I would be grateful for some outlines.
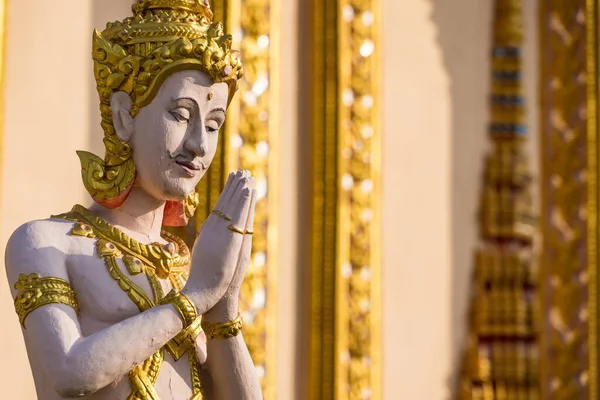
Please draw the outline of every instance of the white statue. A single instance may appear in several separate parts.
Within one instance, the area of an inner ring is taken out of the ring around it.
[[[133,5],[134,17],[110,25],[101,33],[95,32],[93,53],[107,150],[105,159],[80,151],[84,184],[96,202],[89,208],[75,206],[71,212],[21,226],[11,237],[6,250],[6,268],[31,363],[39,400],[83,397],[87,399],[261,399],[261,391],[254,367],[241,333],[242,323],[238,310],[238,293],[249,261],[255,201],[254,180],[246,170],[231,174],[214,210],[204,224],[190,254],[183,241],[160,230],[163,224],[183,224],[197,200],[194,188],[209,167],[217,149],[219,131],[225,120],[226,110],[242,74],[241,63],[230,48],[231,37],[222,33],[221,24],[212,24],[212,14],[205,0],[140,0]]]

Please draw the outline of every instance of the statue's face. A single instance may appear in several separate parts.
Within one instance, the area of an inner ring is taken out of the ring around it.
[[[131,142],[137,174],[136,183],[152,196],[161,200],[181,200],[194,191],[196,186],[210,165],[217,149],[219,131],[225,121],[228,92],[228,86],[224,83],[215,84],[208,75],[199,71],[188,70],[175,73],[166,80],[151,103],[140,110],[133,122],[133,130]]]

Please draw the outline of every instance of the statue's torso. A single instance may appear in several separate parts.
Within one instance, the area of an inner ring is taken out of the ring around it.
[[[42,222],[48,235],[52,235],[57,248],[48,253],[40,249],[40,255],[47,257],[55,252],[56,260],[52,255],[47,262],[64,262],[70,283],[77,296],[80,310],[79,321],[82,336],[86,337],[140,313],[138,308],[110,275],[103,259],[98,256],[96,245],[97,239],[70,235],[74,223],[67,220],[52,219]],[[190,372],[190,366],[187,355],[175,361],[166,351],[155,386],[161,400],[172,399],[176,400],[187,399],[192,396]],[[36,352],[27,342],[27,330],[24,333],[39,398],[43,400],[61,399],[54,389],[36,357]],[[85,399],[98,400],[126,399],[131,392],[129,379],[127,375],[117,382],[93,394],[87,395]],[[152,299],[152,289],[144,273],[132,275],[128,272],[122,260],[118,258],[117,263],[122,272]],[[206,337],[202,334],[196,340],[196,352],[200,362],[204,362],[206,353]],[[165,294],[173,288],[169,279],[158,279]],[[145,346],[132,337],[130,346]],[[107,348],[107,357],[119,357],[118,353],[113,355]]]

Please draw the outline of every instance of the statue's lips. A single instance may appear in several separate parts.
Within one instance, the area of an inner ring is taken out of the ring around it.
[[[186,161],[176,160],[175,162],[183,169],[185,173],[191,177],[193,177],[197,174],[198,174],[201,169],[202,168],[198,165],[197,165],[190,161]]]

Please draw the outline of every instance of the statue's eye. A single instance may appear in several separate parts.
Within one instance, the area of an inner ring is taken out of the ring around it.
[[[205,127],[207,132],[210,133],[214,133],[218,132],[219,128],[219,124],[215,121],[210,120],[212,121],[207,121]]]
[[[184,108],[176,108],[178,109],[171,110],[170,113],[173,117],[176,120],[181,123],[189,123],[190,118],[190,114],[188,110]]]

